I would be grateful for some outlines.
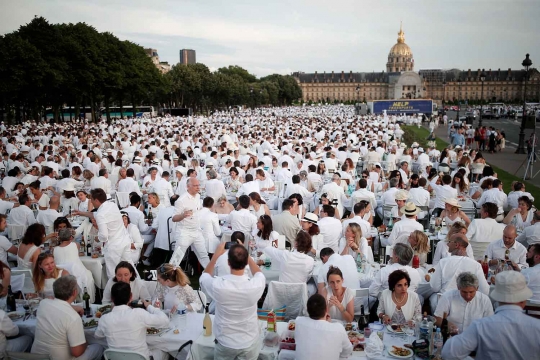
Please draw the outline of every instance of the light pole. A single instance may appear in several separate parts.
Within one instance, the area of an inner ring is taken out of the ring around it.
[[[442,113],[444,117],[445,114],[445,108],[444,104],[445,100],[445,91],[446,81],[443,80],[442,87],[443,87],[442,106]]]
[[[357,94],[357,101],[359,104],[360,100],[359,95],[360,90],[360,86],[359,85],[355,87],[357,88],[355,89]]]
[[[460,106],[461,88],[461,79],[457,79],[458,87],[459,88],[458,93],[458,99],[457,114],[456,121],[459,121],[460,110]]]
[[[524,141],[525,136],[524,132],[527,112],[526,111],[526,92],[528,73],[529,69],[533,62],[529,58],[529,54],[526,54],[526,58],[523,60],[522,65],[525,70],[524,80],[523,105],[523,109],[522,120],[520,129],[518,147],[515,153],[518,154],[526,154],[525,147],[525,139]]]
[[[480,74],[481,86],[481,100],[480,98],[481,104],[480,114],[479,123],[479,127],[482,127],[483,108],[483,96],[484,82],[486,78],[486,76],[484,70],[485,69],[482,69],[482,73]]]

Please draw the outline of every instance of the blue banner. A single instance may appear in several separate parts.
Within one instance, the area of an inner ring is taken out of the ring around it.
[[[388,101],[374,101],[373,106],[373,113],[378,114],[383,113],[383,110],[386,110],[387,114],[415,113],[431,114],[433,105],[432,104],[432,100],[392,100]]]

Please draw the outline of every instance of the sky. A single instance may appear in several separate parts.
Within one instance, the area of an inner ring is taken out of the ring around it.
[[[161,61],[166,61],[173,65],[179,61],[179,49],[196,49],[197,62],[204,63],[212,70],[229,65],[237,65],[260,77],[275,73],[288,74],[296,71],[311,72],[368,72],[385,70],[389,50],[397,41],[397,34],[402,20],[406,41],[413,53],[416,71],[423,69],[520,69],[525,54],[529,52],[534,67],[540,66],[540,0],[370,0],[288,0],[227,0],[0,0],[0,34],[12,32],[33,19],[34,15],[42,16],[52,23],[85,22],[102,32],[109,31],[121,39],[132,41],[144,47],[157,49]]]

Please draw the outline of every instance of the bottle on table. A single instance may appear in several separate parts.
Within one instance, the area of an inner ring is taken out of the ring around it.
[[[187,309],[184,303],[185,302],[180,302],[177,307],[178,325],[179,330],[185,330],[187,327]]]
[[[16,304],[15,297],[13,293],[11,285],[8,285],[8,294],[6,300],[6,309],[8,313],[14,311],[16,311]]]
[[[390,217],[387,228],[389,232],[391,232],[394,224],[392,215],[390,215]]]
[[[360,253],[358,253],[356,257],[356,263],[357,271],[358,273],[362,273],[362,264],[363,266],[362,258],[362,254]]]
[[[275,332],[277,331],[276,326],[276,316],[273,309],[268,313],[267,318],[267,331],[270,332]]]
[[[84,314],[87,316],[91,315],[90,302],[90,297],[87,291],[87,289],[85,286],[83,296],[82,298],[84,302]]]
[[[481,265],[482,265],[482,269],[485,277],[487,278],[489,270],[489,262],[488,257],[489,256],[485,255],[484,261],[483,261]]]
[[[438,360],[442,359],[441,354],[444,343],[440,328],[437,328],[435,333],[433,342],[434,346],[433,351],[433,355],[434,355],[433,359],[438,359]]]
[[[87,256],[92,256],[92,245],[90,239],[88,238],[86,242],[86,250]]]
[[[203,321],[203,335],[206,336],[211,336],[212,334],[212,323],[209,312],[209,303],[207,303],[205,309],[205,315]]]
[[[149,224],[152,224],[154,217],[152,213],[152,209],[150,205],[149,208],[149,210],[147,218]]]
[[[429,341],[429,324],[427,318],[425,316],[420,324],[419,331],[419,339],[424,339]]]
[[[369,322],[367,317],[365,314],[364,309],[364,305],[361,305],[361,313],[358,320],[358,330],[360,331],[364,331],[365,328],[369,325],[368,322]]]
[[[84,256],[85,254],[86,248],[86,244],[84,236],[82,236],[79,251],[79,256]]]
[[[412,262],[412,267],[416,269],[418,269],[420,267],[420,263],[419,256],[416,254],[414,254]]]

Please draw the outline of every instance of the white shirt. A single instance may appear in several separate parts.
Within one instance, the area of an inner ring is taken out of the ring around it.
[[[91,183],[90,182],[91,189],[95,189],[98,188],[103,189],[106,195],[108,196],[111,194],[111,190],[112,186],[111,181],[107,178],[103,176],[100,176],[92,178]]]
[[[310,360],[315,359],[336,360],[348,358],[352,353],[353,348],[350,342],[343,326],[338,323],[332,323],[325,320],[315,320],[308,317],[301,316],[296,319],[295,342],[296,340],[296,360]]]
[[[287,283],[306,283],[310,277],[314,267],[314,259],[308,255],[295,251],[282,250],[271,247],[273,246],[268,246],[263,249],[264,254],[270,257],[272,261],[276,261],[280,271],[279,281]]]
[[[420,187],[416,188],[411,188],[409,191],[409,200],[413,202],[415,205],[420,206],[428,206],[429,208],[430,195],[428,191]]]
[[[507,225],[498,223],[495,219],[489,218],[483,219],[474,219],[470,224],[466,235],[472,247],[475,259],[479,260],[483,259],[485,251],[489,243],[502,238],[504,229]]]
[[[528,192],[517,191],[513,191],[508,194],[507,198],[508,210],[515,209],[519,208],[518,207],[518,198],[522,196],[526,196],[529,197],[534,203],[534,197]]]
[[[8,263],[8,253],[9,249],[14,245],[4,236],[0,236],[0,261],[7,265]]]
[[[119,181],[118,183],[118,187],[117,191],[120,192],[126,192],[128,193],[135,192],[141,196],[142,196],[142,193],[139,187],[139,185],[137,181],[130,177],[126,177],[126,178]]]
[[[65,301],[57,299],[43,299],[40,304],[37,311],[37,318],[34,342],[32,348],[31,352],[35,354],[48,354],[53,358],[59,360],[74,360],[70,348],[85,344],[86,340],[81,319],[77,312]]]
[[[257,217],[250,213],[248,209],[241,209],[236,211],[232,211],[229,215],[229,220],[231,225],[232,231],[240,231],[246,234],[256,234],[257,230]]]
[[[509,259],[513,262],[517,264],[521,269],[529,267],[526,261],[527,250],[520,242],[515,241],[512,247],[510,247]],[[495,241],[490,243],[487,248],[485,255],[487,255],[489,260],[496,259],[501,260],[505,260],[505,253],[507,249],[502,239]]]
[[[15,203],[10,201],[5,201],[0,199],[0,214],[6,214],[7,210],[13,209]]]
[[[378,296],[380,292],[389,288],[388,282],[388,278],[391,273],[396,270],[402,270],[407,272],[411,280],[409,288],[410,291],[416,292],[417,288],[421,281],[420,275],[418,271],[410,266],[406,265],[401,265],[398,263],[394,263],[383,268],[376,274],[372,283],[369,287],[369,292],[370,296]]]
[[[478,207],[481,207],[484,203],[489,202],[496,204],[498,207],[498,215],[504,213],[504,210],[507,206],[507,195],[502,191],[497,188],[493,188],[484,191],[481,196],[477,204]]]
[[[434,316],[443,318],[445,313],[449,322],[457,326],[460,331],[462,331],[469,327],[474,320],[493,315],[493,306],[489,297],[481,292],[477,291],[474,298],[468,302],[463,299],[458,289],[454,289],[446,292],[440,297],[435,311]]]
[[[522,244],[527,247],[535,243],[539,243],[540,241],[540,222],[536,222],[536,223],[529,226],[524,229],[521,235],[518,236],[516,240]],[[13,211],[13,209],[11,213],[10,211],[10,216]]]
[[[383,205],[396,205],[395,198],[396,193],[399,191],[398,188],[394,187],[392,188],[390,188],[384,192],[381,198],[382,204]]]
[[[107,242],[107,246],[115,244],[120,244],[123,242],[129,242],[129,237],[126,230],[119,210],[116,204],[112,202],[106,202],[101,204],[97,211],[94,213],[94,217],[98,226],[98,237],[101,242]]]
[[[528,287],[533,291],[533,295],[532,299],[540,301],[540,264],[522,270],[521,272],[525,277]]]
[[[367,221],[357,215],[356,215],[352,218],[344,221],[342,225],[342,236],[344,236],[345,232],[346,229],[349,224],[354,223],[358,224],[360,226],[362,233],[362,237],[367,238],[371,237],[371,224]]]
[[[219,224],[219,219],[218,214],[214,213],[207,208],[202,208],[200,211],[200,225],[202,230],[203,236],[206,242],[207,251],[210,253],[213,253],[220,242],[219,236],[221,235],[221,228]]]
[[[213,326],[213,330],[216,339],[222,346],[234,349],[244,349],[250,347],[254,342],[258,340],[260,330],[257,315],[257,303],[263,293],[265,286],[265,276],[260,272],[256,272],[251,280],[246,276],[226,275],[222,277],[213,278],[209,273],[203,273],[200,278],[201,285],[207,294],[216,301],[216,308]]]
[[[351,195],[353,205],[357,203],[361,200],[365,200],[370,202],[372,215],[373,213],[374,215],[374,211],[377,207],[377,201],[375,196],[372,192],[367,189],[363,188],[365,189],[361,189],[354,191]]]
[[[445,239],[445,241],[439,241],[439,242],[436,247],[435,253],[433,257],[433,264],[434,266],[443,258],[450,256],[449,251],[448,244]],[[467,252],[467,256],[472,259],[474,260],[474,258],[473,251],[471,246],[467,246],[466,250]]]
[[[44,210],[39,210],[36,219],[37,222],[43,225],[47,228],[48,227],[53,226],[54,222],[57,218],[61,216],[61,214],[56,210],[51,209],[48,209]]]
[[[437,185],[438,176],[435,176],[430,183],[431,187],[433,188],[436,194],[435,208],[440,208],[444,209],[445,205],[444,200],[452,198],[457,200],[458,195],[457,190],[449,185]]]
[[[479,281],[479,291],[487,295],[489,294],[489,286],[486,280],[481,266],[478,262],[473,260],[468,257],[458,256],[449,256],[449,257],[441,259],[435,267],[435,272],[431,274],[430,285],[433,291],[443,293],[449,290],[457,288],[456,279],[458,275],[464,272],[469,272],[476,275]]]
[[[24,205],[20,205],[20,206],[11,210],[8,216],[7,223],[10,224],[15,224],[29,226],[36,222],[35,218],[34,213],[28,206]]]
[[[206,180],[205,188],[206,192],[206,196],[211,197],[216,201],[222,196],[226,196],[226,190],[223,182],[217,179],[211,179],[207,181]]]
[[[327,216],[319,219],[318,224],[320,230],[320,234],[323,236],[324,247],[329,247],[333,249],[337,253],[339,249],[339,241],[341,237],[342,230],[342,226],[340,221],[336,218]]]
[[[150,187],[150,192],[155,192],[160,198],[166,207],[170,205],[170,199],[174,194],[174,192],[171,183],[165,179],[160,177],[160,178],[155,181]]]
[[[260,194],[260,190],[258,182],[254,181],[249,181],[251,182],[246,182],[242,184],[242,185],[238,190],[236,197],[238,198],[242,195],[248,195],[248,197],[250,193],[255,192]]]
[[[476,360],[509,359],[515,360],[520,359],[531,359],[538,355],[538,335],[540,331],[540,322],[536,319],[523,313],[522,308],[515,305],[504,305],[497,308],[494,315],[474,321],[463,333],[448,340],[442,351],[442,358],[450,360],[467,358],[471,351],[477,350]]]
[[[122,210],[127,213],[130,220],[130,224],[137,226],[141,234],[145,234],[146,233],[150,230],[150,225],[146,224],[143,212],[131,205],[126,208]]]
[[[202,207],[200,199],[200,196],[197,192],[194,197],[186,191],[175,203],[175,215],[181,214],[187,210],[193,210],[192,216],[186,218],[177,223],[180,225],[176,227],[176,231],[178,234],[181,230],[190,231],[200,231],[199,211]]]
[[[111,312],[104,315],[100,318],[95,334],[97,338],[105,337],[109,348],[133,351],[143,354],[149,360],[150,354],[146,340],[146,330],[151,327],[160,328],[166,328],[169,324],[169,318],[164,312],[149,305],[146,310],[138,308],[133,309],[126,305],[114,306]]]
[[[413,231],[418,230],[423,232],[424,230],[423,225],[421,224],[415,219],[406,218],[404,215],[401,220],[395,223],[391,233],[388,239],[389,244],[394,244],[396,239],[401,235],[408,234],[412,233]]]
[[[135,280],[130,282],[130,286],[133,300],[138,300],[140,299],[145,300],[150,298],[151,296],[148,291],[144,282],[139,278],[135,278]],[[103,292],[102,304],[108,304],[112,303],[111,295],[111,291],[112,287],[115,283],[114,278],[110,278],[107,283],[105,288]]]
[[[338,267],[342,271],[343,277],[343,286],[347,288],[354,289],[360,288],[357,269],[355,261],[353,257],[349,255],[341,255],[337,253],[333,253],[328,259],[326,263],[321,266],[317,279],[317,283],[327,283],[327,274],[330,266]]]
[[[11,337],[15,336],[19,334],[19,329],[6,314],[7,313],[0,309],[0,355],[4,356],[6,348],[7,343],[6,341],[6,337]]]

